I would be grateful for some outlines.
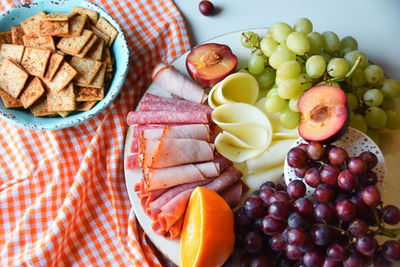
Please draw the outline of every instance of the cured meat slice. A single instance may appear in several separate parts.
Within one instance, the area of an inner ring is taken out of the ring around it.
[[[126,168],[129,169],[135,169],[140,168],[139,163],[138,157],[138,153],[135,153],[130,155],[126,157],[127,161]]]
[[[148,216],[150,216],[149,211],[149,205],[159,197],[164,194],[167,190],[168,189],[161,189],[149,191],[146,190],[144,179],[140,179],[140,183],[135,184],[135,189],[134,187],[135,192],[139,192],[137,193],[139,200],[140,198],[141,207],[142,205],[143,209]]]
[[[200,140],[209,141],[210,137],[210,129],[208,125],[204,124],[187,124],[189,125],[167,126],[157,128],[145,129],[142,132],[142,137],[148,139],[174,138],[179,139],[193,139]]]
[[[156,111],[129,111],[127,118],[127,125],[138,124],[152,124],[167,123],[182,124],[209,124],[209,116],[207,112],[201,111],[178,111],[174,112]]]
[[[153,70],[152,75],[153,82],[163,88],[175,95],[187,100],[198,103],[203,103],[207,99],[207,95],[204,90],[191,80],[178,71],[171,65],[168,66],[160,62]]]
[[[203,186],[218,193],[220,193],[224,191],[234,184],[238,181],[239,181],[242,176],[242,174],[239,170],[232,166],[229,167],[229,168],[225,170],[222,174],[211,182],[206,185]]]
[[[227,203],[231,208],[233,208],[240,202],[241,196],[242,196],[247,192],[248,188],[246,184],[240,180],[233,185],[222,193],[221,196]]]
[[[214,160],[214,145],[201,140],[187,139],[181,139],[165,138],[160,140],[142,139],[139,147],[140,161],[142,168],[162,168],[179,165],[190,163],[203,162]]]
[[[219,175],[220,168],[218,163],[210,162],[204,162],[206,163],[192,164],[188,164],[158,169],[144,169],[144,176],[146,182],[147,190],[152,190],[171,187],[176,185],[199,181],[215,177]]]

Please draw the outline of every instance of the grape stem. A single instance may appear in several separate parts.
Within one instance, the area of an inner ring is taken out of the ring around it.
[[[249,37],[248,38],[244,32],[242,34],[245,38],[247,43],[248,41],[252,47],[250,48],[254,48],[253,52],[252,50],[251,53],[255,53],[256,51],[261,49],[260,46],[259,38],[257,38],[257,44],[253,44],[251,41],[251,36]]]
[[[347,72],[344,78],[340,77],[333,78],[325,80],[319,83],[319,85],[322,85],[334,82],[341,82],[345,80],[347,78],[351,77],[356,69],[360,63],[362,59],[360,58],[362,57],[358,57],[355,63],[349,71],[350,72]]]

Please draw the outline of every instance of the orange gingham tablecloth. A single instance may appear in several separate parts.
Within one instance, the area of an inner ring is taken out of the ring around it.
[[[188,49],[190,45],[185,25],[181,15],[171,0],[116,0],[112,1],[102,0],[95,2],[107,10],[124,28],[131,50],[130,69],[124,86],[115,101],[104,111],[95,118],[78,126],[56,131],[35,131],[19,128],[0,119],[0,266],[68,266],[72,265],[143,266],[161,266],[160,262],[151,249],[131,209],[124,178],[123,167],[123,152],[126,129],[126,114],[133,109],[151,81],[150,74],[154,65],[159,62],[171,62]],[[4,12],[21,2],[9,0],[1,0],[0,11]]]

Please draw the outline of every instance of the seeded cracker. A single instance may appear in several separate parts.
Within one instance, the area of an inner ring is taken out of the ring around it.
[[[88,16],[91,23],[95,25],[97,23],[98,19],[98,13],[94,11],[87,9],[79,7],[72,7],[72,12],[84,15],[83,14]]]
[[[87,54],[87,58],[88,57],[95,60],[101,61],[102,59],[103,52],[104,46],[104,40],[100,39],[102,38],[97,38],[96,42],[93,46],[89,51]]]
[[[39,34],[36,35],[51,36],[64,36],[69,34],[69,22],[67,21],[57,21],[45,20],[41,20],[38,22],[39,30]]]
[[[111,45],[115,39],[118,33],[118,31],[106,20],[102,17],[97,21],[96,27],[106,34],[110,37],[110,41],[109,44],[111,47]]]
[[[93,34],[92,32],[87,30],[83,30],[82,35],[77,37],[64,37],[61,39],[57,45],[57,48],[63,51],[68,52],[75,54],[79,54],[89,40]]]
[[[64,56],[56,52],[51,54],[47,68],[46,72],[43,78],[46,80],[52,80],[63,60]]]
[[[102,65],[102,63],[95,60],[90,59],[86,58],[81,58],[73,56],[70,62],[70,63],[73,68],[77,71],[77,75],[74,79],[79,83],[85,85],[90,85],[91,83],[94,79],[97,73],[100,69]]]
[[[4,44],[1,46],[0,59],[0,63],[2,59],[3,58],[8,57],[15,61],[16,63],[20,64],[24,53],[25,47],[22,45]]]
[[[54,41],[52,36],[38,36],[28,35],[24,35],[23,38],[23,44],[27,47],[40,48],[45,49],[49,49],[53,51],[55,51],[55,46]]]
[[[47,95],[47,100],[48,110],[51,111],[71,111],[75,110],[75,99],[74,88],[73,83],[69,83],[67,87],[65,89],[58,92],[50,90],[49,91]]]
[[[25,34],[23,28],[20,26],[12,26],[11,30],[12,38],[12,44],[20,45],[24,45],[23,41],[23,37]]]
[[[67,21],[75,15],[74,13],[59,13],[55,12],[53,13],[47,14],[44,20],[57,21]]]
[[[45,73],[46,69],[47,63],[50,57],[51,51],[46,49],[31,48],[27,47],[25,50],[21,63],[22,67],[30,74],[34,76],[36,76],[43,77]]]
[[[29,108],[32,104],[36,102],[45,92],[45,90],[39,78],[35,77],[29,81],[28,84],[22,92],[19,98],[23,105],[25,109]]]
[[[27,19],[22,22],[21,21],[21,25],[26,35],[38,35],[39,31],[39,21],[45,17],[46,16],[45,12],[40,12]]]
[[[23,106],[22,102],[18,99],[13,97],[6,92],[4,90],[0,89],[0,96],[3,102],[5,107],[8,108],[18,108],[23,107]]]
[[[82,33],[87,20],[87,16],[85,15],[75,15],[69,22],[69,27],[70,29],[69,36],[73,37],[80,36]]]
[[[0,88],[7,92],[10,95],[15,98],[17,98],[24,87],[29,75],[28,73],[10,58],[4,58],[0,67]]]
[[[55,75],[51,81],[50,81],[43,79],[43,81],[49,89],[58,92],[65,88],[72,80],[77,74],[77,73],[72,66],[65,61],[63,61],[63,62],[57,71]]]

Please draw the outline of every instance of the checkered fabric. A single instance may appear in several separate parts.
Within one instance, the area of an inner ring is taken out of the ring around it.
[[[153,67],[159,62],[169,63],[190,47],[187,31],[182,17],[171,0],[101,0],[96,3],[106,9],[123,27],[127,36],[132,54],[130,70],[126,82],[119,95],[109,107],[95,118],[81,125],[58,131],[31,131],[14,126],[0,119],[0,266],[69,266],[74,265],[95,266],[161,266],[160,262],[153,252],[137,222],[129,201],[123,173],[123,152],[125,136],[127,128],[126,117],[128,111],[133,110],[139,99],[151,82],[150,74]],[[3,12],[21,3],[15,0],[0,0],[0,11]]]

